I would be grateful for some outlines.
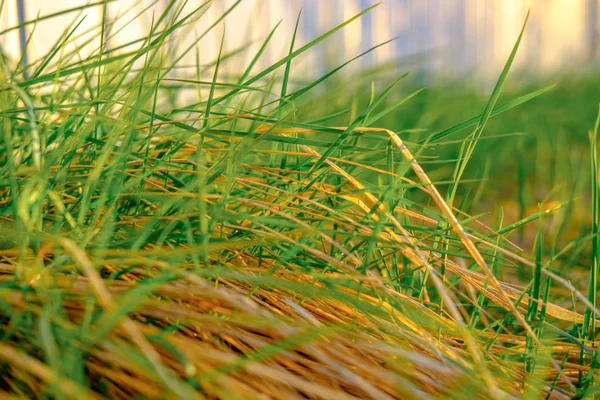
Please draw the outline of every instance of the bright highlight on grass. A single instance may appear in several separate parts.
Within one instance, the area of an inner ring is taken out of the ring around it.
[[[262,41],[256,54],[220,49],[217,60],[200,62],[204,36],[211,30],[220,32],[236,2],[204,32],[194,32],[196,22],[204,17],[210,1],[187,13],[183,2],[171,1],[163,12],[152,6],[145,11],[155,12],[149,33],[115,49],[105,45],[115,33],[106,17],[106,2],[68,10],[67,15],[102,6],[105,15],[94,39],[78,31],[79,16],[45,56],[24,63],[0,54],[0,226],[0,372],[0,396],[66,398],[250,398],[301,399],[592,398],[599,390],[596,327],[600,318],[596,297],[599,253],[597,122],[590,135],[591,228],[566,244],[557,239],[567,227],[576,195],[557,203],[543,202],[530,214],[521,200],[519,217],[505,224],[502,212],[490,222],[481,213],[491,212],[484,185],[497,170],[488,165],[474,179],[470,173],[482,143],[495,137],[487,134],[488,125],[513,108],[546,94],[554,85],[505,99],[500,96],[526,27],[526,22],[488,101],[460,124],[427,133],[417,123],[406,131],[385,124],[425,94],[400,74],[365,99],[352,98],[349,85],[337,91],[339,67],[311,82],[296,80],[292,68],[309,50],[370,11],[372,6],[303,46],[296,45],[297,27],[277,25]],[[275,34],[294,28],[289,50],[278,62],[261,70],[258,62]],[[194,33],[197,39],[191,47],[173,50],[172,38]],[[513,184],[524,199],[527,174],[523,162]],[[189,52],[199,61],[191,68],[180,68],[181,59]],[[571,272],[586,274],[588,286],[574,284]],[[559,214],[561,218],[549,237],[546,222]],[[48,19],[42,15],[0,34]],[[509,144],[519,141],[519,135],[496,135]],[[441,179],[438,165],[450,166]],[[589,268],[580,272],[576,256]]]

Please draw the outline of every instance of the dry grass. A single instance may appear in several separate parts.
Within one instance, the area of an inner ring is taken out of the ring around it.
[[[0,348],[0,357],[9,363],[1,386],[13,393],[40,393],[51,384],[70,397],[155,398],[161,395],[206,398],[455,398],[465,391],[478,398],[520,398],[526,390],[536,390],[552,398],[570,398],[574,378],[590,369],[579,362],[579,346],[557,337],[538,340],[537,374],[524,385],[524,363],[503,358],[525,352],[526,332],[516,333],[511,329],[492,329],[486,325],[497,319],[499,311],[482,311],[483,327],[473,330],[464,326],[479,293],[523,319],[524,308],[513,303],[527,304],[528,294],[520,287],[502,281],[493,287],[486,275],[467,268],[468,258],[484,260],[476,246],[501,252],[505,258],[524,262],[523,255],[467,234],[454,244],[457,250],[467,242],[475,253],[444,259],[436,252],[424,249],[432,239],[408,232],[394,215],[405,217],[405,225],[436,225],[440,222],[419,212],[398,208],[392,215],[378,199],[331,159],[324,162],[347,181],[339,187],[318,183],[302,194],[292,195],[277,186],[293,183],[297,171],[277,169],[265,178],[238,176],[228,191],[249,190],[253,198],[237,197],[226,206],[236,221],[215,224],[211,234],[215,240],[244,232],[246,237],[203,246],[149,244],[138,250],[109,248],[82,250],[70,239],[49,235],[39,254],[19,263],[15,249],[3,251],[2,282],[11,283],[20,268],[33,291],[4,287],[2,296],[9,307],[36,320],[43,320],[44,305],[59,296],[64,316],[51,322],[67,331],[87,331],[70,346],[84,354],[89,389],[57,375],[33,356],[31,338],[15,335]],[[382,271],[360,272],[366,246],[359,245],[364,238],[375,238],[383,259],[401,253],[407,261],[395,274],[428,272],[436,284],[418,297],[402,293]],[[281,261],[267,243],[294,246],[332,271],[319,271]],[[581,322],[582,316],[552,303],[540,303],[550,318],[570,324]],[[145,179],[143,196],[183,196],[175,187]],[[197,150],[190,144],[170,158],[179,164],[178,177],[194,172],[186,158]],[[292,225],[282,232],[254,219],[259,215],[287,220]],[[124,219],[120,230],[129,234],[143,228],[148,217]],[[191,261],[171,262],[204,250],[209,263],[198,271]],[[35,268],[43,256],[47,263],[65,253],[72,259],[58,268]],[[205,196],[208,204],[214,204],[225,197],[225,179],[220,179],[214,192]],[[434,196],[439,196],[421,168],[416,175],[425,181],[421,188]],[[72,168],[76,178],[92,167],[77,162]],[[127,176],[139,175],[140,162],[130,162]],[[446,309],[426,299],[438,296],[430,290],[440,292]],[[320,153],[303,144],[300,151],[317,159]],[[215,165],[225,153],[206,151]],[[344,205],[341,212],[326,206],[327,200]],[[251,249],[259,245],[266,251],[261,260]],[[269,168],[247,164],[243,167],[265,173]],[[401,147],[415,168],[420,168],[406,147]],[[384,229],[375,229],[380,218],[389,218]],[[564,358],[558,387],[552,387]],[[449,274],[443,277],[438,272],[443,262]],[[71,184],[66,182],[64,198],[69,199]],[[56,207],[44,211],[50,221]],[[42,326],[32,329],[33,337],[41,334]],[[102,309],[102,315],[91,322],[91,315]],[[452,277],[461,277],[458,285],[451,284]],[[302,243],[308,237],[319,246]],[[199,196],[189,192],[184,195],[192,200]],[[465,232],[457,220],[457,232]],[[280,130],[276,134],[300,133]],[[344,257],[331,257],[332,250]],[[162,220],[174,221],[182,215]],[[335,225],[335,238],[329,234]]]

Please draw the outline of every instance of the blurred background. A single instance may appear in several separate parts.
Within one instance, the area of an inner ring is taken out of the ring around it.
[[[339,32],[302,59],[303,63],[293,66],[303,74],[319,74],[375,45],[396,38],[392,42],[363,57],[350,68],[373,67],[399,59],[428,76],[456,76],[468,73],[470,78],[487,80],[497,76],[513,45],[528,11],[532,12],[514,69],[527,70],[533,75],[550,74],[594,63],[598,52],[598,0],[516,0],[489,1],[469,0],[385,0],[371,12]],[[302,10],[296,48],[379,1],[369,0],[243,0],[224,20],[225,39],[224,52],[257,47],[277,23],[281,23],[261,62],[265,65],[279,59],[287,52],[298,13]],[[24,41],[31,40],[27,57],[34,58],[45,53],[72,23],[81,21],[78,32],[84,32],[98,26],[102,18],[102,0],[96,7],[78,11],[77,7],[94,2],[67,0],[9,0],[1,2],[0,25],[2,31],[17,26],[19,22],[71,9],[69,13],[4,33],[0,38],[0,44],[5,52],[17,57]],[[107,46],[117,47],[133,36],[142,37],[152,22],[152,16],[167,5],[165,0],[117,1],[108,2],[106,19],[115,21],[110,27]],[[215,0],[190,33],[177,38],[177,46],[185,46],[234,4],[235,0]],[[202,41],[201,60],[208,61],[216,58],[221,38],[218,30],[211,30]],[[203,2],[189,0],[188,9],[194,8]],[[85,35],[77,40],[85,41]]]

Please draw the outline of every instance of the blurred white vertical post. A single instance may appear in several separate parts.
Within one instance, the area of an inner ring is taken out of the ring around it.
[[[587,0],[587,46],[589,50],[588,57],[590,60],[595,58],[598,54],[598,0]]]
[[[358,54],[361,42],[362,20],[359,19],[351,24],[346,26],[343,31],[344,35],[344,44],[345,54],[350,55]],[[361,11],[356,1],[353,0],[344,2],[343,9],[343,16],[344,20],[347,20]]]
[[[372,40],[368,46],[364,46],[364,50],[389,40],[394,37],[391,25],[392,2],[386,2],[381,4],[372,11],[371,36]],[[373,54],[374,64],[377,65],[390,61],[394,56],[394,43],[389,43],[375,50]]]
[[[26,45],[27,37],[27,30],[25,26],[21,26],[19,29],[19,41],[21,53],[22,65],[24,66],[28,65],[28,58]],[[24,0],[16,0],[17,6],[18,21],[19,25],[23,25],[26,20],[26,16]],[[24,71],[24,76],[27,77],[27,71]]]

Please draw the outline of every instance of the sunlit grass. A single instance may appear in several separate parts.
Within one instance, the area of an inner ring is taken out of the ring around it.
[[[593,228],[579,223],[580,233],[568,241],[558,235],[572,229],[573,205],[585,204],[589,192],[575,190],[567,196],[548,196],[530,213],[527,161],[534,151],[517,131],[486,132],[528,101],[550,95],[548,85],[503,100],[500,94],[518,48],[518,41],[489,99],[460,105],[468,114],[445,127],[425,126],[411,105],[427,93],[412,87],[403,72],[358,98],[349,86],[335,90],[338,69],[302,86],[293,80],[291,65],[312,47],[362,16],[368,9],[302,47],[292,42],[284,58],[262,70],[256,64],[280,26],[276,27],[240,68],[240,51],[219,54],[218,59],[172,78],[169,73],[187,53],[198,52],[201,41],[173,55],[166,41],[203,16],[207,3],[188,13],[174,0],[163,13],[155,15],[150,32],[117,49],[106,49],[107,21],[96,28],[98,37],[71,51],[65,45],[79,34],[74,23],[46,56],[22,66],[18,60],[0,57],[1,178],[0,197],[0,317],[4,326],[0,348],[0,395],[67,398],[336,398],[567,398],[590,396],[598,389],[596,371],[597,186],[592,191]],[[481,156],[488,141],[521,148],[514,161],[521,175],[501,176],[500,164]],[[506,216],[494,203],[515,200],[487,186],[500,182],[517,188],[516,216]],[[590,183],[597,179],[596,133],[590,135],[592,154]],[[394,120],[408,109],[415,120],[413,127]],[[221,74],[227,62],[237,66],[235,77]],[[207,29],[216,29],[230,10]],[[79,57],[82,50],[93,50],[89,57]],[[590,254],[590,265],[579,265]],[[423,120],[432,112],[421,109]]]

